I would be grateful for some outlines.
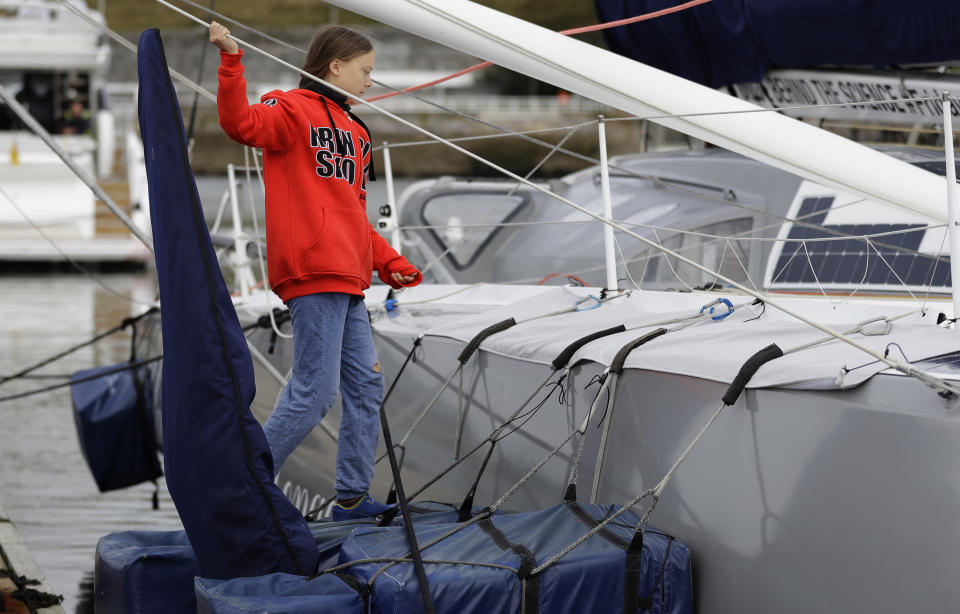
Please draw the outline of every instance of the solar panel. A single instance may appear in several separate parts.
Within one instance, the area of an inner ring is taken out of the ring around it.
[[[900,285],[890,266],[905,283],[912,285],[927,285],[932,271],[932,258],[904,252],[918,250],[924,235],[923,231],[903,233],[908,230],[924,228],[924,224],[824,224],[830,208],[836,200],[832,197],[812,198],[802,200],[797,216],[803,224],[793,224],[787,236],[795,241],[786,244],[779,258],[774,276],[777,283],[831,283],[852,286],[864,283],[875,285]],[[933,278],[933,286],[949,285],[949,265],[941,261]],[[812,241],[812,239],[883,234],[897,232],[868,240],[851,238],[828,241]],[[799,244],[797,240],[806,240],[806,251],[801,247],[791,261],[791,257]]]

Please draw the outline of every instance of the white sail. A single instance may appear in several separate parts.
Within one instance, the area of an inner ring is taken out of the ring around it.
[[[660,118],[653,120],[665,126],[814,181],[919,213],[942,222],[947,218],[945,179],[816,127],[773,112],[747,112],[761,107],[583,42],[465,0],[334,0],[330,3],[387,24],[642,117],[714,113],[710,115]]]

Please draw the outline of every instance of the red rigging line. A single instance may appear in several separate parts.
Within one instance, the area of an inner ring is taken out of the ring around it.
[[[711,0],[691,0],[691,1],[678,5],[632,17],[614,21],[560,31],[562,35],[572,35],[602,30],[652,19],[698,6],[713,1]],[[408,93],[427,88],[491,65],[490,61],[485,61],[432,81],[365,99],[368,103],[392,97],[404,93]]]

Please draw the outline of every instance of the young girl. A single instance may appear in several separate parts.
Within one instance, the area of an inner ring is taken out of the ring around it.
[[[290,308],[294,333],[294,362],[292,376],[264,427],[277,472],[292,451],[328,412],[340,389],[343,407],[336,464],[337,503],[333,507],[334,520],[380,515],[391,507],[371,499],[367,493],[374,471],[374,460],[379,434],[379,411],[383,393],[383,377],[373,343],[362,292],[369,286],[373,269],[394,288],[419,284],[422,275],[375,231],[366,218],[366,179],[373,179],[371,136],[362,121],[350,112],[348,103],[360,98],[371,84],[374,54],[370,40],[344,27],[326,27],[316,33],[302,69],[350,93],[350,98],[303,76],[297,90],[268,92],[258,104],[248,105],[240,50],[226,28],[214,21],[209,28],[210,41],[221,50],[217,99],[220,125],[231,139],[263,150],[266,211],[268,278],[273,289]]]

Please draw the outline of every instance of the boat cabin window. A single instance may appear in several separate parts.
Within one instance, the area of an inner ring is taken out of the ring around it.
[[[421,210],[422,222],[430,227],[429,232],[444,250],[449,250],[448,256],[458,271],[470,267],[502,228],[495,225],[505,223],[513,219],[528,202],[528,196],[521,194],[507,195],[500,193],[464,193],[460,192],[435,196],[426,201]]]
[[[94,106],[91,96],[89,75],[76,71],[25,71],[5,70],[0,72],[0,84],[13,93],[15,97],[47,131],[53,134],[81,134],[90,133]],[[0,131],[27,130],[26,126],[14,112],[4,104],[0,102]]]
[[[677,233],[668,237],[660,234],[662,245],[687,257],[737,282],[747,282],[747,274],[744,268],[748,262],[749,242],[738,238],[748,237],[754,223],[751,217],[723,221],[699,227],[688,233]],[[652,249],[632,261],[629,268],[635,279],[642,277],[644,281],[676,287],[682,287],[681,278],[688,286],[702,286],[715,281],[715,277]]]

